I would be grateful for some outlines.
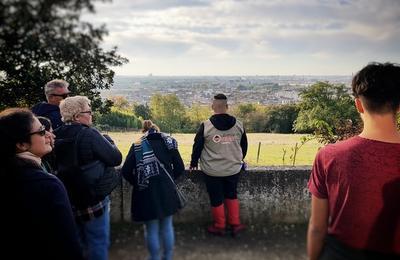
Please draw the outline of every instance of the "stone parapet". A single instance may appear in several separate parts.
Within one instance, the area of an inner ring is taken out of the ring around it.
[[[307,187],[307,183],[311,169],[310,165],[302,167],[265,167],[251,168],[241,176],[238,187],[238,195],[240,202],[241,217],[243,222],[249,224],[272,223],[304,223],[308,221],[310,206],[310,196]],[[186,207],[174,216],[174,223],[203,223],[211,220],[209,199],[207,194],[205,185],[202,179],[202,172],[197,171],[189,174],[188,171],[178,182],[188,199],[188,203]],[[122,181],[121,185],[115,189],[112,194],[111,217],[112,222],[130,221],[131,186],[127,182]]]

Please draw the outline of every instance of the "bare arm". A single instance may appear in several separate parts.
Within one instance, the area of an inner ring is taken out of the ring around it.
[[[311,215],[309,223],[307,238],[307,252],[310,260],[317,260],[321,253],[324,243],[324,239],[327,233],[328,221],[329,214],[328,199],[321,199],[313,195],[312,194],[311,205]]]

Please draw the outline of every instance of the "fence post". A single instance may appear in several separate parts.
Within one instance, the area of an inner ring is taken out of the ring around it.
[[[292,166],[295,166],[296,159],[298,148],[299,150],[298,145],[298,143],[296,142],[294,149],[294,151],[292,161]]]
[[[257,165],[259,161],[260,150],[261,142],[259,142],[257,156]]]

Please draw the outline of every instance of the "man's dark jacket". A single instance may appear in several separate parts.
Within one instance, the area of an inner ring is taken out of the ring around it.
[[[53,129],[60,127],[63,123],[61,120],[61,116],[59,106],[54,105],[46,103],[47,102],[41,102],[32,107],[32,111],[35,115],[40,116],[46,117],[47,118],[51,121]]]

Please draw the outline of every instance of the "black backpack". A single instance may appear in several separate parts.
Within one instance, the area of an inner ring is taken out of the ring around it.
[[[81,137],[87,128],[84,125],[75,137],[60,139],[56,140],[55,150],[57,157],[57,167],[58,165],[57,175],[64,184],[67,190],[71,203],[78,208],[83,208],[93,205],[102,200],[114,190],[117,185],[121,182],[121,175],[115,171],[114,167],[106,167],[101,161],[97,160],[84,165],[79,165],[78,160],[78,145]]]

